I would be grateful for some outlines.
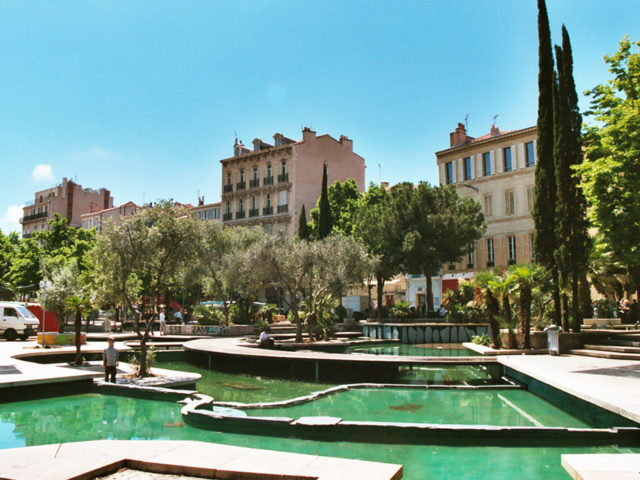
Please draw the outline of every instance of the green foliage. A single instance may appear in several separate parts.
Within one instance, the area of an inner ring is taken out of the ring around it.
[[[353,235],[355,215],[360,205],[362,196],[354,179],[348,179],[343,182],[338,180],[328,187],[327,194],[332,222],[332,232],[344,235]],[[317,232],[319,227],[321,196],[318,200],[315,208],[310,211],[311,220],[310,227],[312,231]]]
[[[279,310],[276,304],[266,304],[261,306],[258,310],[257,314],[259,319],[267,323],[271,323],[273,319],[274,315],[277,315]]]
[[[492,340],[490,336],[486,334],[479,335],[481,336],[476,335],[472,336],[471,341],[475,344],[487,346],[491,346]]]
[[[197,305],[194,309],[193,314],[193,318],[201,325],[223,325],[225,320],[223,312],[219,309],[213,308],[203,305]]]
[[[152,376],[151,367],[155,363],[156,357],[156,351],[155,347],[151,346],[146,349],[146,359],[144,363],[144,372],[141,371],[141,357],[140,353],[137,354],[133,353],[129,355],[128,362],[130,364],[137,376],[141,377],[144,376]]]
[[[597,318],[615,318],[617,313],[618,304],[614,301],[610,300],[606,298],[601,298],[594,301],[594,306],[597,311]]]
[[[589,217],[601,236],[600,241],[606,245],[603,250],[611,252],[614,258],[625,268],[630,280],[628,288],[640,290],[640,250],[637,245],[640,234],[640,195],[640,118],[639,86],[640,82],[640,42],[632,42],[626,36],[620,43],[619,49],[615,54],[604,57],[613,78],[585,93],[591,97],[591,110],[584,114],[593,117],[596,123],[587,127],[585,140],[587,160],[577,169],[583,180],[580,185],[589,205]]]
[[[311,230],[308,225],[306,218],[306,211],[303,203],[301,210],[299,218],[298,234],[298,238],[302,240],[309,240],[311,235]]]
[[[407,301],[399,301],[394,304],[390,309],[390,313],[393,318],[400,320],[404,320],[412,318],[412,312],[410,307],[410,303]]]
[[[321,195],[319,201],[319,213],[317,233],[317,238],[322,239],[326,237],[331,233],[333,225],[333,219],[331,214],[331,210],[328,197],[327,186],[327,166],[325,162],[323,166],[323,174],[321,191]]]

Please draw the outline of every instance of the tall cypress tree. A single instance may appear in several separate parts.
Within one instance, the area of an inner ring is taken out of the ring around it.
[[[303,203],[299,218],[298,234],[298,238],[304,240],[308,241],[310,238],[310,229],[307,223],[306,218],[306,213],[305,206]]]
[[[580,306],[580,282],[586,274],[590,247],[590,239],[588,233],[588,223],[586,215],[586,201],[582,192],[578,187],[579,180],[574,172],[574,166],[582,163],[583,159],[581,136],[582,122],[573,75],[572,49],[568,32],[563,24],[562,31],[562,48],[556,47],[556,53],[560,52],[560,58],[558,62],[559,94],[558,107],[560,111],[559,120],[562,139],[557,141],[556,180],[558,187],[558,202],[556,211],[558,222],[558,243],[556,251],[556,260],[561,272],[563,286],[571,291],[572,303],[573,331],[579,331],[582,320],[582,310]]]
[[[533,215],[536,230],[534,241],[537,260],[551,272],[553,284],[554,316],[554,323],[560,324],[558,276],[554,255],[556,245],[555,238],[555,217],[556,189],[555,172],[553,152],[554,148],[553,129],[553,108],[554,66],[549,25],[545,1],[538,0],[539,66],[538,84],[539,92],[537,128],[538,137],[537,144],[537,163],[535,175],[535,197]]]
[[[327,189],[327,166],[325,162],[323,169],[322,187],[321,191],[319,219],[318,224],[318,238],[321,239],[326,237],[331,233],[332,227],[331,213]]]

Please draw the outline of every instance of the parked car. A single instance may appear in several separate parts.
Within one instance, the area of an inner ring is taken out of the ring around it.
[[[38,332],[39,320],[28,310],[24,304],[17,302],[0,302],[0,335],[2,335],[9,341],[15,341],[18,337],[25,341],[30,335],[34,335]]]

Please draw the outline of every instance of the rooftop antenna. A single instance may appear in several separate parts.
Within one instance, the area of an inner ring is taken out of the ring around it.
[[[470,113],[467,113],[465,116],[465,129],[468,133],[468,120]]]
[[[493,116],[493,119],[492,126],[495,126],[496,120],[498,118],[499,114],[497,114]]]
[[[379,184],[382,181],[381,176],[381,163],[378,163],[379,175]]]

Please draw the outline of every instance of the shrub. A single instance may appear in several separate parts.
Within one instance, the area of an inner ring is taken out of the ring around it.
[[[147,371],[144,373],[148,375],[151,374],[151,368],[156,358],[156,349],[152,346],[147,348],[147,362],[146,360]],[[128,362],[132,367],[137,374],[139,375],[143,372],[139,372],[139,368],[140,364],[139,359],[139,353],[134,354],[130,354],[129,357]]]
[[[596,318],[613,318],[616,316],[617,308],[617,303],[614,301],[606,298],[602,298],[594,301],[594,306],[597,312]]]
[[[476,335],[472,336],[472,337],[471,341],[475,344],[487,346],[491,346],[492,342],[492,340],[490,336],[486,334],[479,335],[481,336]]]
[[[220,325],[224,324],[224,315],[221,310],[205,306],[206,305],[199,305],[195,307],[193,314],[193,318],[201,325]]]

